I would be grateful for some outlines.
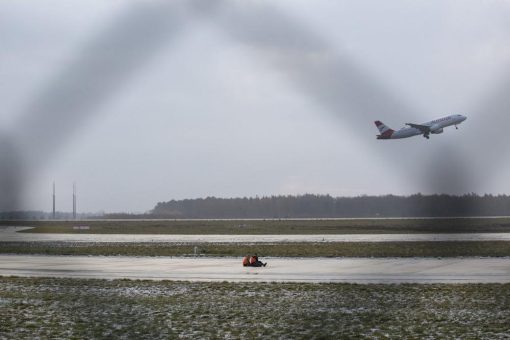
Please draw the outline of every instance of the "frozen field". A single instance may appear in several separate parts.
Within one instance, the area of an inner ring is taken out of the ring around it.
[[[104,280],[53,278],[14,278],[0,277],[0,338],[7,339],[260,339],[508,339],[510,335],[510,310],[507,305],[510,298],[510,284],[397,284],[374,284],[366,285],[344,284],[266,283]]]
[[[241,281],[264,282],[274,281],[289,282],[338,282],[371,283],[510,283],[510,258],[451,258],[447,259],[425,258],[400,258],[378,259],[344,258],[267,258],[268,266],[263,268],[255,268],[241,267],[241,258],[212,258],[142,257],[62,256],[5,255],[0,255],[0,275],[55,277],[95,278],[110,279],[121,278],[159,280],[222,281]]]

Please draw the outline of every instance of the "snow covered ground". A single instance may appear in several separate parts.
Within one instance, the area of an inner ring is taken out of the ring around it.
[[[12,278],[0,277],[0,339],[180,339],[259,339],[444,339],[510,339],[510,310],[507,305],[510,300],[510,285],[493,284],[427,285],[400,284],[396,285],[377,284],[365,285],[341,284],[202,282],[167,281],[98,280],[47,278]]]

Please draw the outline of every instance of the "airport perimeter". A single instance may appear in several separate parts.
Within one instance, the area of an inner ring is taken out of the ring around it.
[[[174,337],[197,338],[311,338],[456,337],[502,339],[509,337],[510,265],[507,226],[493,224],[492,233],[406,233],[240,235],[168,234],[97,234],[86,231],[35,233],[16,227],[0,227],[0,318],[0,335],[5,338],[54,337],[69,338],[140,337],[163,338]],[[212,248],[220,252],[265,249],[275,249],[279,247],[296,252],[314,249],[361,249],[362,257],[262,256],[269,266],[261,268],[242,268],[240,256],[211,256]],[[403,256],[370,257],[369,249],[395,249],[406,248]],[[178,253],[189,252],[186,256],[157,256],[159,250],[176,249]],[[429,247],[446,256],[414,256]],[[143,248],[139,256],[111,255],[124,247],[127,253]],[[471,254],[475,256],[455,256],[456,252]],[[56,255],[42,255],[50,249]],[[106,256],[105,248],[114,250]],[[63,255],[73,250],[75,255]],[[198,254],[191,252],[196,246]]]

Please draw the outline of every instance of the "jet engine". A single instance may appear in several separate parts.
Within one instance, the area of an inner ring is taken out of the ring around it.
[[[443,133],[443,128],[439,128],[439,127],[434,128],[434,126],[433,126],[430,131],[433,134],[438,134]]]

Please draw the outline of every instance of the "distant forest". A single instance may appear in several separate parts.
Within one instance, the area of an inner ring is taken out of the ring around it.
[[[427,195],[417,194],[409,196],[398,196],[392,195],[378,196],[334,197],[327,195],[316,195],[309,194],[298,196],[278,196],[247,198],[219,198],[213,197],[193,199],[175,200],[157,203],[154,209],[146,213],[141,214],[121,213],[113,213],[101,215],[88,213],[78,213],[78,219],[103,218],[143,219],[158,218],[181,219],[191,218],[202,219],[229,219],[262,218],[272,219],[285,218],[343,218],[410,217],[458,217],[481,216],[510,216],[510,196],[504,195],[483,195],[469,194],[460,196],[448,195]],[[51,213],[39,211],[17,211],[15,212],[0,212],[0,220],[45,220],[53,218]],[[72,213],[58,212],[55,219],[68,220],[72,219]]]
[[[316,195],[308,194],[300,196],[279,196],[248,198],[218,198],[212,197],[196,199],[174,200],[158,203],[148,215],[155,218],[247,218],[331,218],[354,217],[443,217],[466,216],[510,216],[510,196],[504,195],[483,195],[469,194],[460,196],[448,195],[427,195],[417,194],[409,196],[399,196],[391,195],[379,196],[335,197],[327,195]]]

